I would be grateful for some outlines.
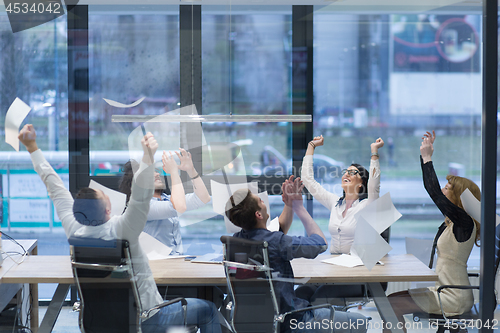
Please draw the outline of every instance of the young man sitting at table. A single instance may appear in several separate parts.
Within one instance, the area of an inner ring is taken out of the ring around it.
[[[269,217],[266,206],[260,198],[246,189],[242,189],[235,191],[226,204],[226,215],[233,224],[242,228],[240,232],[234,234],[234,236],[246,239],[267,241],[270,265],[278,273],[280,278],[293,279],[294,275],[290,261],[294,258],[308,258],[312,259],[327,249],[327,242],[322,231],[303,206],[301,191],[303,187],[299,177],[294,182],[292,177],[284,183],[282,197],[286,206],[292,207],[293,211],[301,220],[308,236],[289,236],[280,231],[271,232],[266,227],[266,222]],[[322,325],[330,320],[330,309],[322,308],[299,313],[287,322],[281,325],[281,332],[329,332],[330,324]],[[306,308],[310,305],[307,301],[296,297],[293,282],[275,281],[275,289],[280,296],[279,304],[281,313],[298,309]],[[366,332],[366,317],[358,313],[336,311],[334,318],[334,332]],[[320,329],[310,329],[319,325]]]
[[[154,162],[152,158],[158,147],[156,140],[152,134],[148,133],[142,138],[143,156],[139,169],[135,174],[128,208],[124,214],[119,216],[110,216],[111,208],[109,197],[101,191],[88,188],[83,188],[77,193],[75,201],[70,193],[64,186],[63,182],[44,157],[42,152],[37,145],[35,128],[29,124],[24,126],[19,135],[19,139],[26,147],[31,156],[34,168],[46,186],[50,197],[53,202],[67,237],[85,237],[105,239],[124,239],[129,241],[133,267],[136,276],[141,302],[144,309],[149,309],[163,301],[158,291],[146,256],[139,243],[138,238],[146,223],[150,200],[153,194],[153,182]],[[187,298],[187,325],[198,325],[202,332],[221,332],[218,316],[218,312],[214,304],[204,300]],[[183,311],[180,303],[176,303],[151,313],[150,317],[143,320],[142,325],[142,332],[165,332],[167,327],[183,325]]]

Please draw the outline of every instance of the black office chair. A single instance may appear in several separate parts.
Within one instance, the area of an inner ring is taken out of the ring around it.
[[[184,311],[184,325],[186,325],[186,313],[187,303],[184,298],[177,298],[158,305],[150,309],[143,310],[141,303],[131,261],[129,243],[125,240],[106,240],[90,238],[81,238],[71,237],[69,241],[73,273],[80,297],[79,327],[83,333],[122,333],[127,332],[132,333],[141,332],[141,323],[144,318],[148,318],[151,312],[180,301]]]
[[[279,332],[279,325],[284,322],[289,315],[320,308],[329,308],[331,312],[330,319],[332,323],[335,309],[329,304],[325,304],[287,312],[281,313],[279,307],[279,298],[274,287],[272,271],[269,264],[268,245],[266,241],[256,241],[227,236],[221,236],[221,241],[223,245],[224,266],[230,300],[227,307],[230,311],[229,321],[234,332],[241,333],[247,332],[256,333]]]
[[[456,289],[469,290],[474,289],[479,290],[481,286],[461,285],[442,285],[437,289],[438,297],[442,314],[431,314],[423,312],[415,313],[413,315],[413,319],[416,323],[422,319],[428,320],[438,325],[437,333],[442,333],[448,330],[452,333],[467,332],[467,327],[475,327],[473,320],[474,321],[480,319],[479,312],[479,305],[475,303],[471,310],[456,316],[446,316],[443,310],[440,295],[443,289]],[[500,257],[500,225],[496,227],[495,254],[495,271],[496,281],[500,281],[499,269]],[[438,236],[444,229],[440,227],[440,230],[436,236],[433,245],[429,265],[429,269],[433,266]],[[495,283],[495,309],[498,303],[498,297],[500,290],[497,289],[499,283]],[[469,277],[479,277],[479,274],[475,273],[469,273]]]

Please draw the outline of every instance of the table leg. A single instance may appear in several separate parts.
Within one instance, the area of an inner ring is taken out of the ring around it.
[[[39,310],[38,289],[38,283],[28,285],[30,286],[31,303],[30,320],[30,327],[33,333],[37,333],[38,329],[39,321]]]
[[[398,329],[398,320],[394,311],[380,283],[377,282],[367,283],[367,284],[375,303],[385,327],[392,327],[391,331],[394,332],[401,333],[405,332],[401,329]]]
[[[54,326],[61,309],[64,302],[70,286],[69,284],[59,284],[56,290],[47,310],[40,326],[37,333],[51,333]]]

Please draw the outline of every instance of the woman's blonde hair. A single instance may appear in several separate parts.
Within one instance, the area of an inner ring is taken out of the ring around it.
[[[452,175],[448,175],[446,178],[451,186],[451,190],[450,201],[457,206],[462,209],[464,209],[460,197],[463,192],[468,188],[473,195],[473,196],[480,201],[481,199],[481,193],[479,187],[472,181],[466,178]],[[480,236],[480,223],[474,219],[473,220],[476,226],[476,233],[475,242],[477,246],[479,246]],[[446,216],[445,221],[447,225],[452,221]]]

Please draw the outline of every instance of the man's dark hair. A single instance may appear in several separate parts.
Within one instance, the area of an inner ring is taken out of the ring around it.
[[[80,224],[88,226],[95,226],[100,225],[106,222],[105,218],[106,216],[106,203],[103,199],[99,197],[99,193],[93,189],[85,187],[78,192],[74,201],[73,207],[73,211],[75,218]]]
[[[258,201],[253,198],[250,190],[246,189],[242,189],[235,191],[226,204],[226,215],[231,222],[237,226],[245,230],[250,230],[255,228],[257,221],[255,214],[255,212],[260,210],[259,206]]]

